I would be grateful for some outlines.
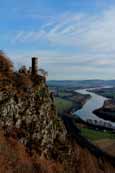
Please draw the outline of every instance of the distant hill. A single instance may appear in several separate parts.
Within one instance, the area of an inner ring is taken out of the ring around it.
[[[61,87],[76,88],[82,88],[97,87],[101,87],[109,85],[111,86],[115,86],[115,80],[49,80],[47,83],[49,87]]]

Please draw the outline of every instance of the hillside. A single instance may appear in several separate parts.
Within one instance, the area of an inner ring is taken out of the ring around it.
[[[0,62],[2,65],[0,73],[1,74],[0,87],[0,167],[0,172],[3,173],[69,173],[90,173],[88,172],[97,173],[114,173],[115,169],[110,160],[102,156],[97,156],[88,149],[87,145],[83,147],[80,143],[75,140],[73,135],[66,130],[66,124],[58,117],[52,93],[50,93],[47,85],[45,77],[38,74],[33,70],[32,72],[24,67],[17,72],[13,71],[13,65],[3,53],[0,56]],[[78,136],[78,141],[80,140],[80,136]]]

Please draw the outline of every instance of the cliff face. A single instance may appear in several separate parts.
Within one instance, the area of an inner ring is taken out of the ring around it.
[[[52,95],[50,94],[44,78],[40,76],[32,77],[25,74],[14,73],[12,78],[10,80],[10,86],[8,81],[6,77],[3,84],[1,79],[0,92],[0,140],[0,162],[2,173],[11,173],[9,172],[18,173],[69,173],[90,173],[88,172],[97,173],[114,173],[115,170],[111,164],[107,160],[103,159],[97,158],[93,155],[85,148],[83,148],[79,145],[76,142],[70,135],[68,135],[65,127],[62,121],[58,118]],[[23,80],[19,81],[21,75]],[[25,83],[25,79],[30,82]],[[16,80],[19,84],[17,86]],[[4,146],[6,148],[4,151]],[[3,135],[4,132],[5,138]],[[15,155],[12,154],[15,153]]]
[[[58,137],[61,142],[64,142],[65,136],[66,131],[64,130],[62,125],[56,115],[56,110],[54,104],[47,87],[45,84],[45,82],[41,82],[39,86],[33,91],[25,95],[21,96],[17,96],[15,92],[11,91],[10,92],[4,91],[5,92],[0,92],[0,115],[1,125],[4,129],[7,136],[14,135],[18,140],[19,141],[27,146],[29,150],[32,150],[33,148],[37,149],[40,155],[45,154],[47,158],[51,156],[48,153],[48,151],[51,150],[53,151],[54,143],[54,141],[58,139]],[[38,146],[39,143],[39,148]]]

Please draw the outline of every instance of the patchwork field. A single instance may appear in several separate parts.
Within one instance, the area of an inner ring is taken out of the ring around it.
[[[71,107],[72,109],[73,104],[74,106],[73,102],[59,97],[55,97],[55,104],[59,114],[60,113],[61,113],[70,109]]]

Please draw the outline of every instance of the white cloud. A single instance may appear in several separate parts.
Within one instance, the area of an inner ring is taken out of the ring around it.
[[[35,43],[36,44],[41,41],[47,42],[54,46],[58,46],[62,47],[63,51],[48,50],[26,51],[25,49],[25,54],[20,54],[20,57],[26,57],[24,58],[17,58],[16,63],[18,60],[20,65],[23,59],[24,63],[29,62],[28,65],[30,64],[30,57],[34,55],[40,57],[41,62],[41,66],[45,68],[49,73],[50,79],[80,79],[78,78],[84,79],[87,75],[87,78],[101,78],[105,79],[114,78],[115,56],[115,8],[111,8],[106,10],[99,14],[96,14],[91,16],[88,14],[66,13],[58,16],[57,18],[54,18],[40,27],[38,31],[22,31],[18,32],[12,42],[18,44],[19,42],[28,44]],[[72,52],[71,48],[78,49],[79,51]]]
[[[12,40],[11,41],[12,44],[19,43],[17,42],[23,43],[27,43],[29,40],[29,44],[31,42],[32,43],[39,40],[44,38],[46,33],[44,32],[46,31],[42,30],[38,32],[30,31],[31,32],[21,31],[17,33],[15,38]]]
[[[114,23],[115,17],[115,9],[111,8],[102,12],[100,15],[95,15],[91,16],[88,14],[67,13],[66,13],[57,17],[57,20],[56,18],[52,19],[52,21],[48,23],[46,23],[37,31],[30,31],[26,32],[20,31],[15,37],[13,41],[20,42],[24,42],[29,43],[44,39],[44,41],[46,40],[47,41],[48,40],[51,44],[56,45],[66,46],[79,47],[83,49],[89,49],[89,51],[97,51],[101,52],[106,51],[115,51],[115,45],[114,47],[115,41],[115,21]]]
[[[115,21],[114,23],[115,17],[115,9],[110,9],[106,11],[105,11],[99,16],[91,16],[83,15],[78,21],[74,20],[71,20],[74,18],[70,17],[72,18],[69,20],[73,22],[68,22],[68,26],[67,24],[65,27],[63,22],[60,22],[60,26],[59,24],[57,29],[57,25],[49,32],[47,34],[48,40],[53,44],[62,45],[64,46],[69,45],[73,47],[85,49],[88,49],[88,51],[93,52],[111,52],[115,51]]]

